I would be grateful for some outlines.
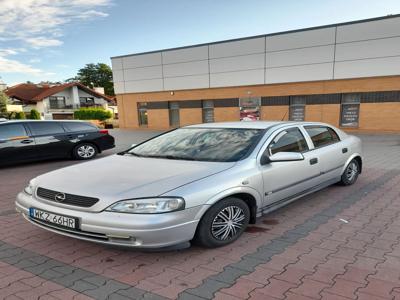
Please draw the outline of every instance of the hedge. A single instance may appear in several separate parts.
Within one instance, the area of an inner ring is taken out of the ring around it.
[[[84,120],[95,120],[104,121],[112,117],[112,113],[102,108],[80,108],[80,109],[74,112],[74,117],[75,119]]]

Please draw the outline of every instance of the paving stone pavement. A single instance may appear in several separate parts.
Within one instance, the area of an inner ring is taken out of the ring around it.
[[[333,186],[299,200],[262,218],[254,225],[234,244],[218,249],[204,249],[197,247],[166,252],[155,252],[111,247],[75,240],[44,231],[29,224],[14,212],[13,204],[16,193],[24,187],[30,178],[48,171],[76,163],[72,161],[60,161],[42,162],[0,169],[0,295],[0,299],[216,299],[400,299],[400,135],[362,135],[365,152],[364,171],[355,185],[348,187]],[[157,132],[119,130],[112,132],[117,138],[117,149],[105,153],[101,157],[115,152],[155,134]]]

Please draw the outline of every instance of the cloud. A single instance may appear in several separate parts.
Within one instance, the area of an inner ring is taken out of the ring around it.
[[[41,59],[37,58],[33,58],[29,60],[29,63],[37,63],[41,62]]]
[[[60,38],[63,34],[64,26],[79,20],[85,20],[89,21],[95,18],[101,18],[109,15],[105,12],[101,10],[110,5],[112,0],[0,0],[0,35],[3,40],[17,40],[36,48],[61,46],[62,42]]]
[[[29,65],[20,62],[16,60],[5,58],[7,57],[0,56],[0,73],[21,73],[35,75],[39,75],[44,72],[38,68],[34,68]]]

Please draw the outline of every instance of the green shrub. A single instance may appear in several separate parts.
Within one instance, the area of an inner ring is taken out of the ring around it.
[[[32,109],[30,112],[29,119],[38,120],[42,119],[41,118],[40,114],[36,109]]]
[[[80,109],[74,112],[74,117],[75,119],[84,120],[95,120],[104,121],[107,119],[111,118],[112,116],[111,112],[106,110],[102,108],[80,108]]]
[[[26,119],[25,113],[20,111],[21,112],[16,112],[15,115],[15,119]]]

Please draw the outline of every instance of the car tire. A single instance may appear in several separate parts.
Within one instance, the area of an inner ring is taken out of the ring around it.
[[[73,152],[73,156],[75,159],[82,160],[88,160],[93,158],[98,154],[98,150],[96,146],[94,144],[90,143],[81,143],[74,147]]]
[[[352,159],[346,167],[341,177],[341,179],[340,184],[346,186],[351,185],[355,183],[360,173],[360,167],[359,163],[356,159]]]
[[[198,245],[209,248],[224,246],[234,241],[239,238],[246,228],[250,219],[250,210],[247,204],[241,199],[232,197],[228,197],[214,204],[205,214],[200,221],[193,242]]]

